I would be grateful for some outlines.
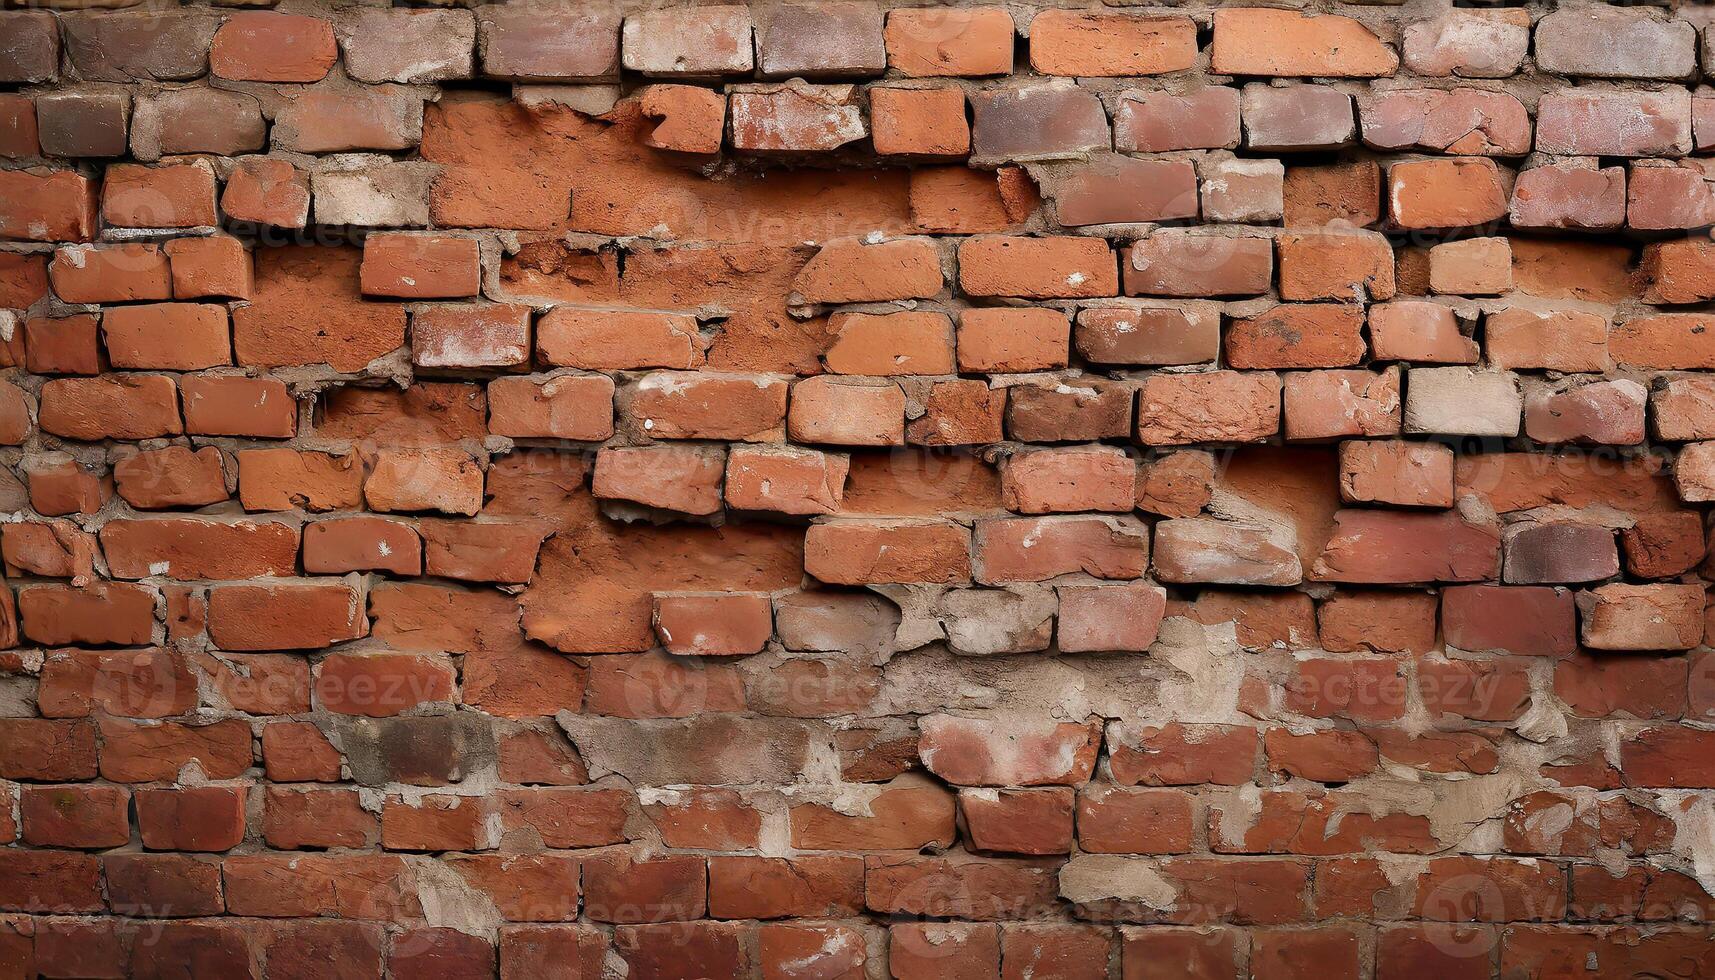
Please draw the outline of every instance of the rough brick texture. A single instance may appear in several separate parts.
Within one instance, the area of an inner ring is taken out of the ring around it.
[[[1715,617],[1707,612],[1715,453],[1715,20],[1700,3],[1017,0],[510,0],[34,0],[0,14],[0,977],[1146,980],[1715,977]]]

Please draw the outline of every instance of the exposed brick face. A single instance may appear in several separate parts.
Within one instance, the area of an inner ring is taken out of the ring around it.
[[[1092,0],[615,0],[610,3],[40,0],[0,13],[0,977],[484,977],[1358,980],[1715,975],[1715,605],[1715,244],[1715,27],[1697,4],[1127,3]]]

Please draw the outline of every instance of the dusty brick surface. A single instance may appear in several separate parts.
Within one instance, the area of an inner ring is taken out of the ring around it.
[[[1715,22],[1698,4],[1365,2],[1249,3],[633,0],[592,3],[40,0],[0,14],[0,977],[485,977],[1363,980],[1715,976],[1715,616],[1708,612],[1715,477]]]

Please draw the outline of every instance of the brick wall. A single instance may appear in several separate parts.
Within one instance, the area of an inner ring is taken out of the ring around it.
[[[1715,121],[1708,7],[1388,3],[930,6],[823,3],[424,6],[46,1],[0,18],[0,977],[1033,978],[1406,978],[1715,976],[1715,652],[1705,646],[1706,516],[1715,481]]]

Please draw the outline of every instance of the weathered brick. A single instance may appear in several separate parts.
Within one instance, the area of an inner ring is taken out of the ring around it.
[[[1343,510],[1336,512],[1333,533],[1308,575],[1320,581],[1352,582],[1475,581],[1494,577],[1500,567],[1500,535],[1498,527],[1478,521],[1468,520],[1456,511],[1432,513],[1393,513],[1385,511]]]
[[[1548,164],[1523,170],[1515,183],[1509,208],[1509,219],[1515,226],[1523,228],[1597,229],[1617,228],[1625,222],[1626,210],[1625,172],[1619,167],[1600,168],[1574,163],[1570,164]]]
[[[1268,291],[1272,279],[1274,251],[1270,242],[1263,238],[1182,232],[1163,230],[1137,242],[1120,255],[1127,295],[1186,297],[1254,296]]]
[[[1523,401],[1516,376],[1508,371],[1481,371],[1456,367],[1441,368],[1414,368],[1407,373],[1404,425],[1406,433],[1430,433],[1483,436],[1515,436],[1520,430]]]
[[[1105,241],[1070,237],[1035,238],[1006,236],[970,238],[959,245],[960,287],[971,296],[1010,296],[1035,299],[1110,296],[1118,293],[1118,277],[1112,251]]]
[[[1198,191],[1197,173],[1188,161],[1162,161],[1138,160],[1121,156],[1105,156],[1070,171],[1068,175],[1055,182],[1054,196],[1057,216],[1061,224],[1071,226],[1127,222],[1145,222],[1194,217],[1197,211]]]
[[[1352,440],[1340,443],[1340,480],[1342,499],[1358,503],[1377,503],[1399,506],[1449,507],[1454,503],[1453,452],[1446,447],[1430,443],[1379,440],[1371,441]]]
[[[1108,119],[1100,100],[1090,91],[1062,80],[975,92],[970,97],[972,112],[972,156],[987,161],[1029,161],[1083,158],[1093,151],[1106,149],[1111,143]]]
[[[361,82],[423,83],[468,78],[472,73],[472,53],[476,37],[476,22],[470,13],[462,10],[429,10],[357,8],[334,23],[348,75]],[[509,9],[491,6],[484,11],[485,15]]]
[[[1262,440],[1279,431],[1281,382],[1274,372],[1219,371],[1199,374],[1171,375],[1158,374],[1147,379],[1139,389],[1137,438],[1146,445],[1183,445],[1201,442],[1245,442]]]
[[[1405,66],[1412,72],[1429,76],[1452,76],[1482,78],[1498,78],[1510,76],[1519,70],[1528,51],[1531,37],[1531,19],[1528,13],[1514,9],[1454,8],[1442,12],[1436,17],[1406,25],[1402,33],[1402,50]]]
[[[1302,581],[1301,562],[1284,527],[1256,522],[1227,521],[1210,518],[1179,518],[1160,522],[1156,527],[1153,567],[1156,578],[1167,582],[1286,586]]]
[[[1536,149],[1540,152],[1571,156],[1625,156],[1683,155],[1691,150],[1691,107],[1689,91],[1674,89],[1658,92],[1638,92],[1590,88],[1546,92],[1538,102]]]
[[[70,158],[83,157],[116,157],[124,155],[128,144],[128,122],[131,106],[129,95],[124,90],[72,89],[39,95],[35,101],[40,145],[45,155]]]
[[[975,535],[976,579],[985,584],[1000,585],[1044,581],[1066,574],[1080,572],[1103,579],[1133,579],[1141,576],[1147,566],[1149,546],[1146,530],[1135,518],[1088,515],[1065,515],[1039,518],[1017,518],[978,522]],[[1047,546],[1043,551],[1035,550],[1038,542]]]
[[[654,76],[748,74],[754,66],[752,13],[745,6],[713,6],[652,11],[626,17],[622,34],[623,63],[626,68]]]
[[[1695,229],[1715,222],[1715,197],[1701,168],[1691,165],[1633,165],[1627,188],[1626,222],[1631,227],[1644,230]]]
[[[1532,131],[1531,117],[1523,104],[1511,95],[1471,88],[1447,89],[1406,89],[1358,99],[1358,107],[1364,145],[1383,150],[1412,150],[1463,155],[1518,156],[1530,152]]]
[[[951,522],[869,521],[839,521],[812,525],[805,535],[805,572],[829,584],[903,583],[924,582],[953,583],[969,579],[970,531]]]
[[[850,85],[815,86],[796,80],[778,86],[734,91],[728,97],[731,145],[737,150],[768,153],[826,152],[864,138],[867,129],[857,101],[857,91]]]
[[[1242,116],[1247,149],[1260,152],[1327,150],[1344,146],[1355,140],[1357,133],[1352,97],[1345,93],[1314,85],[1275,86],[1253,84],[1244,87],[1242,101]]]
[[[1226,336],[1227,359],[1230,366],[1245,369],[1269,369],[1347,366],[1358,363],[1364,355],[1363,318],[1359,308],[1351,304],[1315,303],[1284,303],[1256,315],[1234,321]]]
[[[759,30],[757,45],[760,72],[766,77],[857,77],[879,75],[886,69],[886,52],[883,40],[881,11],[874,5],[860,0],[783,4],[773,12],[765,27]]]
[[[1644,11],[1615,8],[1590,8],[1571,10],[1559,10],[1540,19],[1535,28],[1535,60],[1540,69],[1558,74],[1615,78],[1671,79],[1689,77],[1695,69],[1696,31],[1689,22],[1653,18]]]
[[[478,11],[479,49],[483,74],[520,81],[557,82],[591,82],[618,78],[620,66],[620,19],[607,12],[503,5],[483,5]]]
[[[1240,139],[1240,95],[1238,90],[1222,86],[1208,86],[1184,95],[1152,91],[1127,91],[1114,112],[1114,147],[1121,151],[1162,152],[1177,150],[1236,148]]]
[[[11,40],[0,57],[0,78],[11,83],[31,83],[47,81],[57,77],[60,57],[60,28],[52,11],[6,11],[1,19]]]

